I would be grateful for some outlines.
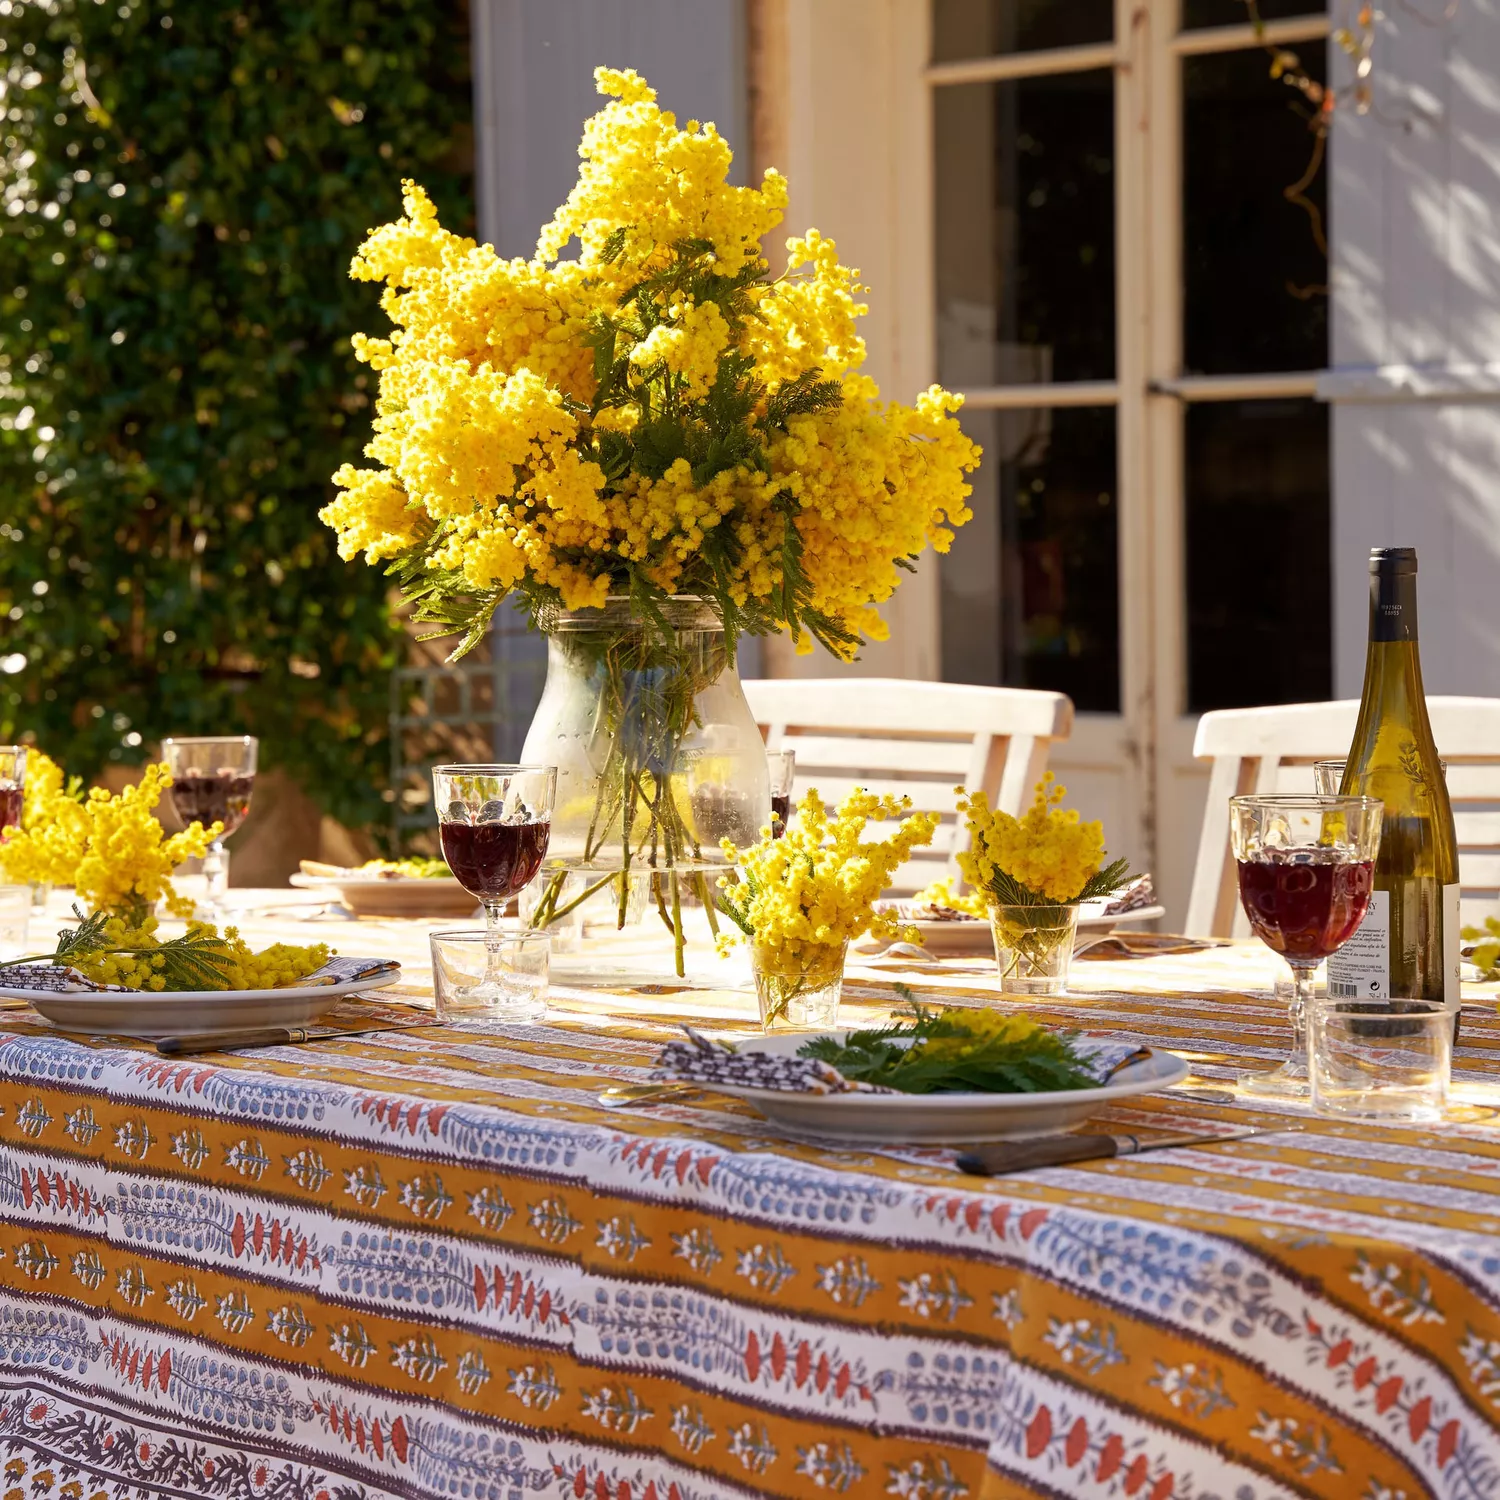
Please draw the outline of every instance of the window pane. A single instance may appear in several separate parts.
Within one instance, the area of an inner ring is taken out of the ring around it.
[[[933,0],[933,61],[944,61],[1047,48],[1104,42],[1111,40],[1113,0]]]
[[[1328,408],[1312,400],[1193,404],[1186,418],[1187,578],[1189,629],[1189,708],[1193,711],[1328,699],[1331,695],[1331,590]]]
[[[1109,70],[998,83],[943,87],[935,91],[936,245],[939,373],[943,381],[960,387],[1110,377],[1114,374],[1113,81]]]
[[[1270,78],[1266,53],[1253,50],[1184,59],[1184,199],[1185,369],[1205,374],[1322,368],[1327,362],[1327,262],[1316,240],[1317,227],[1326,223],[1326,165],[1305,190],[1306,206],[1288,201],[1286,191],[1304,177],[1314,154],[1315,139],[1307,124],[1311,107],[1284,82]],[[1298,50],[1312,77],[1324,77],[1324,48],[1320,42]]]
[[[1114,409],[1076,408],[1017,412],[965,411],[964,428],[985,450],[985,459],[974,479],[973,520],[960,530],[952,551],[941,561],[942,667],[945,680],[1051,689],[1068,693],[1079,710],[1115,712],[1119,707],[1116,458],[1116,425]]]
[[[1253,19],[1245,0],[1182,0],[1182,24],[1185,29],[1214,26],[1245,25]],[[1258,11],[1263,21],[1326,14],[1323,9],[1307,0],[1259,0]]]

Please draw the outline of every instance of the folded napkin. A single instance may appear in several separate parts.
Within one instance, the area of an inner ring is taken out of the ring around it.
[[[1149,1056],[1151,1048],[1139,1043],[1122,1043],[1084,1035],[1074,1038],[1074,1050],[1083,1061],[1090,1066],[1098,1083],[1104,1085],[1126,1066]]]
[[[298,981],[298,985],[319,986],[366,980],[372,983],[382,982],[399,974],[402,965],[392,960],[344,957],[331,957],[318,970]]]
[[[55,993],[117,992],[132,993],[126,986],[99,983],[88,978],[71,966],[42,963],[0,965],[0,987]]]
[[[825,1094],[851,1092],[890,1093],[895,1091],[849,1080],[830,1064],[818,1060],[763,1052],[739,1052],[722,1043],[714,1043],[689,1026],[683,1026],[687,1041],[668,1043],[657,1057],[655,1072],[657,1076],[714,1087],[727,1086],[786,1092]]]

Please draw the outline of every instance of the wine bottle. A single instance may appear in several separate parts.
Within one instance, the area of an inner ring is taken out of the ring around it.
[[[1444,1001],[1456,1012],[1459,1003],[1460,925],[1457,843],[1449,795],[1426,708],[1419,657],[1416,600],[1417,556],[1413,548],[1372,548],[1368,652],[1359,714],[1340,792],[1380,798],[1384,811],[1370,907],[1353,940],[1327,962],[1330,998],[1406,998]]]

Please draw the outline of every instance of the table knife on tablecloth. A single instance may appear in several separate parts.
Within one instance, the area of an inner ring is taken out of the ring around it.
[[[1134,1154],[1172,1147],[1206,1146],[1268,1133],[1265,1129],[1241,1129],[1214,1135],[1184,1134],[1148,1139],[1128,1134],[1069,1134],[995,1142],[976,1146],[958,1155],[956,1164],[962,1172],[978,1176],[994,1176],[1029,1170]]]
[[[277,1027],[183,1034],[157,1038],[154,1043],[159,1054],[170,1056],[293,1044],[330,1039],[363,1036],[408,1029],[432,1022],[416,1022],[332,1030]]]

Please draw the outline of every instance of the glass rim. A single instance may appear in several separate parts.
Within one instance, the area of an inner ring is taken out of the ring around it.
[[[1245,793],[1231,796],[1228,801],[1232,807],[1277,806],[1302,811],[1334,811],[1351,807],[1383,809],[1383,799],[1355,794],[1285,793]]]
[[[258,744],[258,737],[250,735],[232,735],[194,736],[163,736],[159,743],[163,747],[168,745],[191,746],[214,744],[238,744],[244,746]]]
[[[519,773],[549,773],[555,776],[559,770],[556,766],[536,764],[476,763],[449,763],[431,767],[433,775],[513,775]]]
[[[485,943],[492,941],[485,928],[430,932],[429,939],[432,944],[439,941]],[[528,930],[517,932],[503,931],[496,935],[499,942],[510,943],[551,942],[553,935],[549,932]]]

